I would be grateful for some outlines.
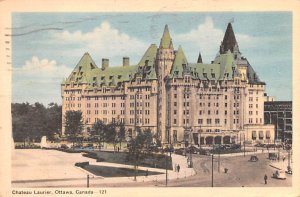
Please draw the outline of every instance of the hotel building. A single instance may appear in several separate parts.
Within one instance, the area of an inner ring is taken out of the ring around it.
[[[264,102],[265,84],[258,76],[246,58],[242,56],[232,28],[231,22],[229,23],[219,49],[219,53],[211,63],[203,63],[200,53],[196,63],[191,63],[187,60],[183,48],[174,49],[172,39],[166,24],[159,46],[151,44],[139,62],[132,66],[128,57],[123,57],[123,66],[109,66],[109,59],[102,59],[101,69],[97,66],[89,54],[85,53],[70,75],[61,85],[61,91],[63,103],[63,117],[67,110],[82,110],[85,132],[88,132],[97,120],[101,120],[105,123],[120,121],[125,124],[127,137],[136,137],[138,127],[142,130],[149,128],[155,136],[165,144],[182,145],[186,142],[197,145],[209,144],[238,143],[242,142],[253,143],[269,143],[274,141],[274,125],[264,125]],[[64,117],[62,131],[64,132]]]

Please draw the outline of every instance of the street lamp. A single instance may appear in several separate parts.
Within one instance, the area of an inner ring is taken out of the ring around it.
[[[214,155],[212,153],[212,173],[211,182],[211,186],[212,188],[214,184],[213,181],[214,181],[213,178],[214,178],[213,171],[213,163]]]

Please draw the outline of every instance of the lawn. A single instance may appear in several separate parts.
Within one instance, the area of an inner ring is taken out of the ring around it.
[[[93,152],[97,153],[98,158],[100,158],[105,162],[116,163],[130,165],[135,165],[135,162],[137,162],[137,165],[140,166],[158,168],[165,169],[166,167],[166,156],[158,153],[152,153],[148,154],[146,153],[141,155],[137,161],[131,158],[128,152],[122,152],[102,151],[95,151]],[[168,169],[172,171],[172,159],[169,155],[168,158]]]

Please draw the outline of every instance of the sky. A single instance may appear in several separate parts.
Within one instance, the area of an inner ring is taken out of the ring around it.
[[[86,51],[91,55],[98,67],[101,67],[101,58],[109,58],[110,66],[122,66],[122,58],[126,56],[130,57],[130,64],[137,64],[146,50],[152,43],[158,45],[166,23],[168,25],[175,49],[181,44],[189,63],[196,63],[200,51],[204,63],[208,63],[214,60],[225,32],[228,22],[232,21],[233,28],[242,55],[247,58],[261,80],[267,83],[266,92],[271,96],[275,96],[277,100],[292,100],[292,12],[212,12],[136,13],[21,13],[17,12],[12,14],[12,57],[13,69],[12,102],[27,102],[32,103],[39,102],[47,105],[52,102],[61,103],[61,92],[60,85],[64,78],[68,77]]]

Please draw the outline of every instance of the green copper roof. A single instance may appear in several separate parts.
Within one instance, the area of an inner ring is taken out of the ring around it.
[[[114,87],[120,85],[120,82],[129,81],[134,80],[138,71],[141,71],[142,77],[145,79],[156,79],[156,73],[154,67],[156,55],[157,47],[154,43],[147,50],[137,65],[121,66],[114,66],[103,69],[102,68],[98,68],[88,53],[85,53],[71,74],[68,78],[65,83],[72,83],[70,82],[79,83],[89,83],[88,89],[91,89],[95,87],[103,86],[107,86]]]
[[[90,53],[85,53],[78,63],[75,68],[66,80],[65,83],[71,83],[69,82],[80,83],[90,83],[91,81],[91,77],[93,74],[98,68],[93,60],[89,54]]]
[[[172,39],[171,38],[168,27],[166,24],[165,27],[163,35],[161,39],[160,46],[160,48],[167,49],[173,49]]]
[[[170,77],[181,78],[183,77],[183,69],[184,71],[183,65],[187,65],[188,63],[182,48],[180,45],[175,55],[175,57],[171,70]]]

